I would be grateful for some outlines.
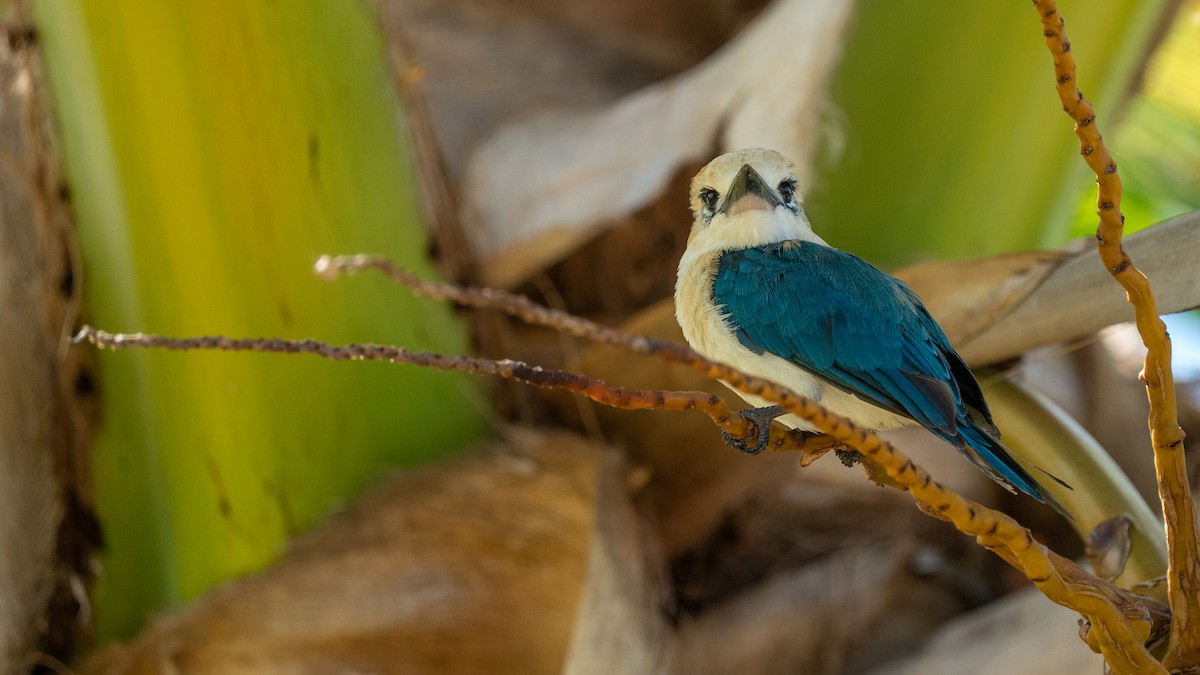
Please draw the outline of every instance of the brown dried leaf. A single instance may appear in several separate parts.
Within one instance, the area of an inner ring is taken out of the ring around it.
[[[0,380],[6,386],[0,400],[0,540],[6,543],[0,547],[0,672],[27,672],[37,663],[38,653],[49,653],[47,660],[65,658],[84,629],[80,616],[86,614],[93,562],[91,555],[99,537],[90,508],[91,475],[88,460],[92,415],[90,356],[84,351],[65,346],[80,302],[80,280],[69,208],[60,192],[64,179],[50,137],[53,127],[46,108],[40,60],[28,1],[4,3],[0,39],[0,237]]]
[[[854,3],[835,0],[778,0],[761,13],[746,29],[709,59],[681,75],[629,95],[606,109],[575,115],[542,115],[500,130],[473,155],[465,184],[467,234],[481,262],[483,282],[495,286],[509,287],[566,255],[611,220],[641,207],[657,196],[680,165],[710,156],[715,148],[763,146],[777,149],[805,166],[818,139],[817,120],[823,102],[826,78],[840,51],[841,37]]]
[[[966,615],[944,626],[925,646],[921,653],[870,671],[870,675],[923,675],[929,673],[971,673],[979,675],[1056,675],[1060,673],[1098,673],[1104,661],[1101,656],[1092,652],[1076,638],[1076,615],[1068,609],[1047,602],[1039,592],[1029,590]]]
[[[895,276],[908,284],[923,300],[953,343],[960,344],[987,328],[1022,302],[1068,257],[1068,253],[1049,251],[1032,251],[1015,253],[968,261],[937,261],[915,265],[895,272]]]
[[[1109,325],[1132,320],[1133,314],[1122,290],[1102,267],[1092,241],[1079,241],[1064,252],[1045,251],[1017,253],[967,261],[940,261],[913,266],[893,273],[919,294],[963,357],[973,365],[984,365],[1014,358],[1034,348],[1083,337]],[[1172,313],[1200,306],[1200,267],[1193,263],[1200,255],[1200,212],[1194,212],[1141,231],[1127,238],[1126,248],[1153,280],[1161,313]]]
[[[1133,312],[1121,287],[1109,277],[1092,242],[1085,249],[1060,263],[1031,294],[992,324],[956,346],[968,363],[980,365],[1007,360],[1039,346],[1080,338],[1106,326],[1133,320]],[[1159,311],[1164,314],[1200,307],[1200,266],[1194,263],[1200,256],[1200,212],[1193,212],[1150,227],[1126,238],[1123,246],[1153,282]]]
[[[1123,572],[1132,549],[1132,541],[1131,532],[1132,522],[1130,518],[1122,515],[1103,521],[1093,529],[1087,540],[1085,550],[1087,557],[1093,568],[1095,574],[1099,577],[1110,581],[1116,579]]]
[[[586,553],[592,525],[594,486],[602,450],[574,435],[516,429],[509,442],[495,444],[488,453],[406,472],[382,483],[320,530],[296,539],[283,559],[266,571],[224,585],[184,609],[159,617],[130,644],[111,646],[84,664],[83,673],[319,673],[334,672],[473,673],[559,673],[584,582]]]
[[[636,469],[614,453],[602,469],[598,492],[598,520],[589,560],[588,582],[565,671],[571,675],[653,673],[859,672],[919,643],[940,623],[963,609],[965,596],[988,595],[988,590],[972,578],[982,557],[938,522],[912,517],[908,510],[897,508],[903,496],[891,490],[861,489],[862,477],[854,476],[859,485],[828,483],[814,477],[810,469],[777,468],[749,499],[731,505],[723,525],[685,554],[669,557],[657,532],[657,505],[628,492],[623,476]],[[920,551],[947,561],[942,574],[920,570],[912,563]]]

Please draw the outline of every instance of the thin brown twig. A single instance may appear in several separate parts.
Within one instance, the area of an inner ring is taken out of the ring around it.
[[[101,348],[118,349],[132,347],[178,350],[209,350],[312,354],[331,360],[385,361],[512,379],[539,387],[561,389],[581,394],[601,404],[629,410],[666,410],[679,412],[697,410],[704,413],[721,429],[732,436],[740,438],[758,435],[754,423],[737,414],[718,396],[703,392],[687,391],[637,390],[611,386],[600,380],[562,370],[548,369],[509,359],[499,360],[465,356],[451,356],[381,344],[361,343],[334,345],[313,339],[293,340],[274,338],[231,338],[223,336],[206,336],[176,338],[144,333],[116,334],[85,326],[75,335],[74,342],[87,342]],[[801,463],[810,463],[835,447],[828,439],[806,439],[777,427],[771,427],[767,446],[776,451],[799,450],[805,455]]]
[[[425,91],[425,70],[414,56],[415,52],[406,29],[409,24],[403,3],[383,3],[380,7],[380,19],[387,36],[388,51],[393,65],[395,88],[400,97],[418,171],[417,184],[421,194],[419,201],[430,238],[438,251],[433,257],[445,277],[457,279],[474,279],[476,274],[474,259],[464,252],[469,250],[458,215],[457,201],[436,136]]]
[[[1171,365],[1171,344],[1148,279],[1131,261],[1122,244],[1124,216],[1120,208],[1123,187],[1116,164],[1101,138],[1093,108],[1076,85],[1076,63],[1054,0],[1033,0],[1042,21],[1046,43],[1053,58],[1056,87],[1065,112],[1075,121],[1075,132],[1080,141],[1080,153],[1097,177],[1098,189],[1097,203],[1099,220],[1096,237],[1102,263],[1125,290],[1134,310],[1136,325],[1148,352],[1142,376],[1150,403],[1149,427],[1166,529],[1168,556],[1168,595],[1172,612],[1171,629],[1163,664],[1172,671],[1200,667],[1200,555],[1194,509],[1188,485],[1183,445],[1184,433],[1178,422],[1175,391]]]
[[[338,256],[321,256],[314,265],[315,274],[327,280],[332,280],[343,274],[351,275],[363,270],[379,271],[393,281],[408,288],[416,295],[435,300],[446,300],[465,307],[499,310],[532,325],[548,327],[573,336],[605,344],[624,347],[638,353],[649,355],[689,352],[691,351],[670,342],[626,334],[622,331],[598,324],[560,310],[551,309],[533,302],[527,297],[501,290],[484,287],[464,286],[428,280],[399,267],[383,256],[363,254]]]

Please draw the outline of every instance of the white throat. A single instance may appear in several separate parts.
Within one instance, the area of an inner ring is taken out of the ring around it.
[[[709,223],[694,225],[687,247],[678,267],[682,273],[698,260],[710,254],[762,246],[793,240],[807,241],[827,246],[826,242],[813,232],[802,211],[798,214],[780,206],[770,211],[758,209],[741,212],[732,217],[719,214]]]

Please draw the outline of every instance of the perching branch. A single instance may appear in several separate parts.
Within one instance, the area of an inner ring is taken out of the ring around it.
[[[1080,612],[1090,621],[1089,642],[1104,653],[1111,664],[1128,671],[1149,672],[1162,669],[1143,646],[1152,633],[1157,634],[1169,616],[1167,608],[1090,575],[1034,540],[1030,532],[1006,515],[959,496],[933,480],[931,476],[887,442],[774,383],[751,377],[673,343],[632,335],[534,304],[526,298],[494,289],[466,288],[423,280],[376,256],[322,258],[316,269],[326,277],[367,268],[377,269],[420,294],[473,307],[498,309],[526,321],[683,365],[711,378],[724,380],[740,391],[772,400],[832,438],[819,448],[804,447],[806,464],[838,443],[863,454],[866,463],[880,473],[877,481],[909,492],[924,512],[947,520],[1021,571],[1051,600]],[[336,360],[355,359],[387,360],[511,378],[535,384],[577,391],[607,405],[626,408],[700,409],[730,434],[746,436],[754,432],[717,397],[689,392],[627,391],[573,373],[545,370],[518,362],[446,356],[379,345],[332,346],[313,340],[236,340],[220,337],[177,339],[145,335],[113,335],[86,327],[77,338],[104,347],[200,348],[311,353]],[[795,438],[772,429],[772,447],[796,447]]]
[[[1145,382],[1151,409],[1149,423],[1159,489],[1165,519],[1168,553],[1168,595],[1172,613],[1171,630],[1163,665],[1172,671],[1200,667],[1200,557],[1194,511],[1186,474],[1183,443],[1184,433],[1179,425],[1171,363],[1171,342],[1159,314],[1149,280],[1134,265],[1122,246],[1123,218],[1120,208],[1122,186],[1116,164],[1104,144],[1096,122],[1094,109],[1077,87],[1075,62],[1054,0],[1034,0],[1053,59],[1057,90],[1065,111],[1075,122],[1074,130],[1080,141],[1080,153],[1097,177],[1099,222],[1096,235],[1100,256],[1106,268],[1127,292],[1147,354],[1141,379]]]

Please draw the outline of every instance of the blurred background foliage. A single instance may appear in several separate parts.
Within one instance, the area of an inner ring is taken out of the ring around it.
[[[321,253],[379,252],[428,277],[434,274],[414,176],[448,183],[452,195],[475,144],[516,115],[595,107],[693,65],[766,3],[707,2],[702,17],[728,17],[687,49],[677,47],[698,33],[689,25],[646,19],[643,3],[439,0],[123,3],[33,0],[58,123],[84,267],[85,320],[106,330],[381,342],[451,353],[471,350],[466,324],[444,306],[417,300],[368,276],[327,285],[311,276],[311,264]],[[487,404],[477,383],[443,372],[272,356],[122,352],[99,357],[103,420],[92,456],[96,510],[105,534],[93,604],[98,641],[130,636],[155,612],[187,602],[219,582],[267,565],[289,540],[392,466],[429,461],[484,435]],[[888,268],[930,258],[964,258],[1059,244],[1094,230],[1091,184],[1054,93],[1049,60],[1028,3],[860,1],[832,79],[825,146],[806,202],[817,229],[835,244]],[[1136,0],[1063,0],[1063,8],[1083,71],[1082,88],[1097,105],[1126,180],[1130,228],[1200,207],[1200,96],[1192,85],[1200,65],[1199,1]],[[575,310],[580,296],[635,282],[669,297],[678,245],[688,226],[685,203],[672,183],[659,201],[654,245],[601,237],[532,283]],[[404,77],[427,78],[428,109],[404,108],[387,55],[410,36],[415,68]],[[466,15],[482,41],[508,38],[512,47],[482,59],[448,27]],[[433,134],[445,174],[416,162],[412,141]],[[604,268],[597,260],[634,260],[653,257],[653,271]],[[514,356],[542,352],[506,332],[497,343]],[[661,16],[693,17],[695,2],[663,2]],[[1139,90],[1140,73],[1165,25],[1172,28]],[[538,41],[529,16],[549,23],[555,40]],[[438,70],[456,49],[469,56],[457,71]],[[495,89],[514,82],[527,89],[500,96]],[[573,67],[573,58],[592,58],[592,71]],[[432,131],[408,116],[425,111]],[[376,11],[391,17],[381,33]],[[650,303],[621,307],[624,316]],[[647,33],[627,39],[631,25]]]
[[[1126,230],[1132,232],[1177,215],[1200,208],[1200,88],[1187,84],[1196,82],[1200,50],[1200,1],[1185,0],[1176,18],[1143,74],[1140,88],[1127,107],[1127,112],[1110,136],[1124,179],[1123,210],[1127,217]],[[1094,193],[1082,197],[1072,234],[1076,236],[1091,236],[1095,228]]]
[[[1069,236],[1095,231],[1094,206],[1088,228],[1072,228],[1085,192],[1095,199],[1087,168],[1078,158],[1078,140],[1062,131],[1070,123],[1046,112],[1057,109],[1046,53],[1013,47],[1029,44],[1028,7],[1021,3],[968,4],[948,2],[907,3],[867,0],[860,3],[832,84],[831,137],[813,190],[806,196],[806,206],[818,230],[827,229],[836,245],[853,251],[879,265],[894,267],[926,259],[974,257],[1030,248],[1061,246]],[[1140,72],[1164,24],[1169,3],[1158,0],[1101,0],[1086,5],[1062,2],[1075,57],[1081,62],[1080,87],[1101,113],[1106,132],[1119,127],[1113,111],[1128,107]],[[1175,215],[1187,209],[1185,200],[1177,200],[1174,211],[1161,200],[1172,192],[1144,190],[1140,199],[1158,204],[1156,215]],[[1184,80],[1161,81],[1151,94],[1172,96]],[[1200,204],[1192,182],[1191,209]],[[1145,115],[1135,115],[1131,122],[1145,125]]]

